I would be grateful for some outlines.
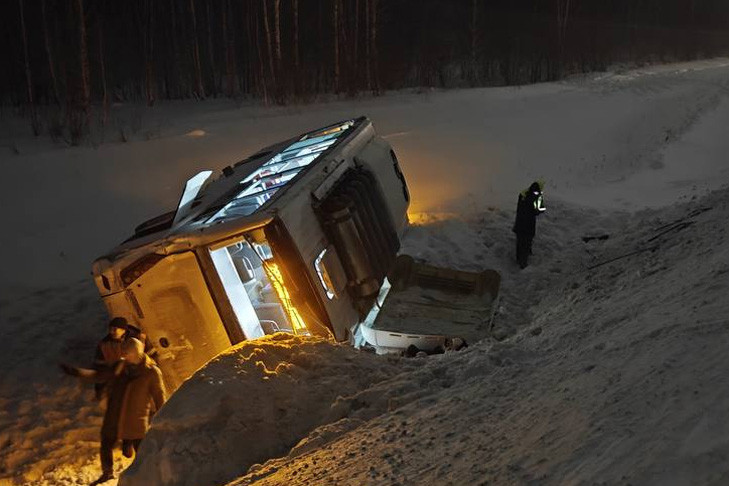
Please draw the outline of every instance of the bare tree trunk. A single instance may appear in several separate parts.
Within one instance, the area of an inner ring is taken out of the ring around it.
[[[195,83],[195,94],[198,98],[203,99],[205,98],[205,92],[202,80],[198,35],[197,30],[197,23],[194,2],[194,0],[189,1],[192,25],[193,45],[193,56]]]
[[[638,14],[641,4],[641,0],[637,0],[633,3],[632,14],[632,25],[630,43],[630,51],[631,59],[635,59],[641,53],[636,50],[639,29],[638,18]]]
[[[176,96],[182,96],[183,91],[182,80],[180,75],[181,71],[180,53],[178,43],[177,16],[175,5],[177,1],[173,0],[170,0],[169,6],[170,18],[170,25],[168,29],[169,38],[167,39],[172,50],[172,67],[171,71],[173,80],[174,80]],[[168,87],[168,96],[171,96],[172,87]],[[185,93],[189,95],[189,90],[185,89]]]
[[[155,93],[154,66],[153,57],[154,51],[153,47],[154,25],[154,0],[146,0],[144,3],[144,17],[143,30],[144,46],[145,68],[145,90],[147,105],[154,106],[156,96]]]
[[[275,86],[276,80],[274,65],[274,58],[272,46],[271,36],[268,18],[267,4],[266,0],[262,0],[263,14],[263,20],[264,28],[266,39],[267,50],[268,56],[269,72],[271,77],[272,82]]]
[[[471,83],[472,85],[476,84],[477,79],[476,78],[476,58],[477,30],[477,15],[478,11],[477,6],[477,0],[472,0],[471,11],[470,42],[471,40],[470,53],[470,71]]]
[[[28,50],[27,34],[26,30],[24,14],[24,0],[18,0],[19,4],[21,31],[23,42],[23,47],[25,68],[25,72],[27,87],[28,102],[30,110],[31,120],[31,126],[34,136],[39,135],[40,129],[36,112],[33,93],[31,71]]]
[[[261,87],[265,106],[268,105],[268,100],[267,85],[265,77],[264,64],[262,50],[260,43],[260,34],[258,28],[258,19],[253,23],[256,27],[255,33],[256,45],[258,55],[259,63],[259,70],[260,74],[259,85]],[[264,13],[266,7],[265,0],[263,1]],[[271,58],[269,55],[269,62]],[[270,43],[268,45],[270,48]]]
[[[57,79],[55,69],[50,42],[50,37],[48,29],[46,9],[46,0],[41,0],[41,5],[42,25],[44,37],[44,43],[48,64],[49,73],[51,78],[54,100],[57,105],[60,106],[60,98]]]
[[[102,118],[101,120],[102,126],[106,126],[108,121],[109,107],[109,103],[105,67],[105,60],[103,42],[103,29],[101,16],[100,15],[97,24],[98,47],[101,79],[103,95],[102,106]]]
[[[276,65],[276,69],[280,74],[282,57],[281,52],[280,20],[280,0],[274,0],[274,41]]]
[[[334,68],[334,80],[333,89],[335,93],[339,93],[339,78],[340,74],[339,55],[339,0],[333,0],[333,46]]]
[[[371,4],[371,0],[365,0],[365,53],[366,75],[366,88],[368,91],[372,89],[371,52]]]
[[[360,6],[359,0],[355,0],[354,9],[354,15],[353,38],[353,54],[355,74],[355,80],[358,76],[359,56],[358,48],[359,44],[359,4]]]
[[[563,64],[564,62],[564,56],[566,36],[571,4],[571,0],[557,0],[557,17],[558,39],[560,54],[560,58]]]
[[[246,26],[247,44],[247,73],[246,77],[248,84],[247,88],[245,92],[250,94],[254,93],[254,89],[257,89],[256,80],[257,73],[255,61],[256,50],[255,49],[256,44],[253,38],[253,29],[252,24],[254,15],[253,4],[249,2],[244,4],[246,9],[243,13],[243,18]]]
[[[379,86],[379,73],[378,66],[379,62],[378,58],[377,39],[377,0],[372,0],[371,12],[372,16],[371,27],[371,44],[373,71],[373,89],[376,94],[378,94],[380,89]]]
[[[31,74],[28,51],[27,33],[26,31],[24,15],[24,0],[18,0],[20,17],[21,31],[23,45],[24,59],[27,93],[29,106],[33,106],[34,102],[33,95]]]
[[[326,56],[317,56],[318,60],[315,92],[319,93],[327,90],[329,85],[328,80],[328,75],[329,71],[328,66],[325,62]],[[326,48],[326,44],[324,38],[324,15],[325,17],[323,2],[318,2],[317,16],[318,48],[318,52],[324,52]]]
[[[90,74],[87,39],[85,14],[84,9],[84,0],[76,0],[76,4],[79,17],[80,59],[82,91],[82,108],[86,116],[87,121],[90,125],[91,110],[90,105]]]
[[[690,0],[689,8],[690,10],[690,31],[689,52],[688,56],[692,59],[696,58],[698,54],[699,49],[698,34],[698,27],[696,23],[696,0]]]
[[[228,28],[228,11],[230,7],[230,0],[225,0],[225,1],[222,7],[222,30],[224,46],[224,51],[226,66],[226,86],[225,93],[227,97],[233,97],[235,94],[235,57],[234,53],[235,47],[235,42],[232,34]]]
[[[211,0],[206,3],[207,25],[207,44],[209,63],[213,94],[216,97],[220,90],[218,80],[217,71],[214,54],[212,33],[213,27],[212,15]]]
[[[352,71],[352,45],[349,38],[350,34],[349,30],[350,24],[350,17],[346,7],[346,3],[341,0],[337,0],[340,4],[339,8],[341,19],[340,26],[341,44],[343,48],[344,59],[343,68],[345,74],[343,83],[346,90],[350,95],[354,95],[354,88],[353,83],[354,77]]]
[[[298,74],[299,62],[299,25],[298,4],[298,0],[292,0],[293,18],[293,40],[294,66]]]

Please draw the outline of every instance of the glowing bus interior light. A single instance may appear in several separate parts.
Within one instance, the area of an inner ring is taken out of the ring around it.
[[[293,304],[289,291],[284,284],[282,274],[277,264],[267,259],[264,266],[265,271],[289,318],[293,330],[295,334],[307,334],[308,331],[303,319]]]

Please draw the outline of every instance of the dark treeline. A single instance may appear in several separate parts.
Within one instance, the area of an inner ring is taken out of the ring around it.
[[[611,63],[688,59],[725,53],[729,43],[729,1],[721,0],[6,0],[0,5],[4,46],[0,85],[0,103],[21,108],[30,115],[35,133],[42,129],[38,113],[54,112],[56,130],[69,130],[75,140],[94,119],[105,124],[111,102],[142,99],[151,106],[159,99],[254,98],[275,103],[306,100],[323,93],[352,94],[418,86],[446,87],[520,84],[558,79],[566,74],[604,69]]]

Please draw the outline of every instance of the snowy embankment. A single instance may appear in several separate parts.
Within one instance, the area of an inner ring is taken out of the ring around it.
[[[229,485],[494,484],[725,484],[729,479],[729,354],[729,234],[729,192],[725,190],[669,209],[607,217],[557,204],[541,225],[534,264],[522,273],[509,272],[505,306],[535,304],[522,316],[498,315],[501,324],[515,325],[509,340],[482,342],[460,352],[396,362],[319,342],[314,363],[305,347],[271,353],[267,342],[246,362],[256,344],[249,344],[209,364],[178,392],[156,421],[136,463],[123,475],[119,485],[219,485],[265,456],[273,459],[232,481]],[[463,235],[476,239],[479,231],[493,230],[494,219],[487,214],[480,219],[415,228],[428,250],[444,256],[455,223]],[[579,235],[592,222],[587,235],[610,234],[609,240],[583,242]],[[344,382],[360,374],[350,385],[328,390],[322,384]],[[502,252],[506,241],[492,244]]]
[[[297,442],[316,428],[318,432],[295,450],[299,454],[315,449],[331,436],[359,427],[374,415],[356,413],[356,404],[347,398],[372,385],[416,368],[420,363],[396,358],[383,358],[367,353],[360,353],[345,345],[334,345],[321,339],[296,337],[281,333],[253,342],[246,342],[217,357],[184,384],[165,406],[144,442],[144,450],[128,471],[128,477],[138,478],[133,484],[219,484],[241,475],[252,465],[270,458],[286,455]]]
[[[728,183],[729,62],[716,60],[609,74],[522,88],[477,89],[418,95],[400,94],[297,108],[236,108],[215,102],[173,104],[146,111],[140,132],[128,143],[106,143],[97,147],[63,148],[18,135],[19,128],[0,130],[0,165],[0,201],[6,210],[0,240],[0,322],[4,338],[0,344],[0,484],[74,485],[87,483],[99,475],[97,453],[101,411],[89,389],[58,373],[57,361],[90,362],[95,342],[105,333],[106,315],[88,273],[91,261],[129,234],[136,224],[175,205],[182,182],[200,168],[220,168],[247,156],[262,146],[335,120],[366,113],[397,151],[413,194],[414,225],[406,236],[403,251],[434,263],[465,269],[495,268],[503,274],[502,300],[493,341],[484,342],[462,353],[400,364],[407,373],[388,381],[393,364],[368,355],[363,358],[374,374],[355,378],[335,396],[322,393],[318,410],[266,444],[222,441],[203,451],[196,462],[217,465],[211,452],[233,449],[255,463],[269,457],[274,461],[251,472],[265,484],[278,484],[296,476],[315,483],[431,483],[476,484],[489,478],[518,484],[543,475],[554,484],[570,481],[622,483],[621,474],[643,483],[670,484],[661,473],[683,485],[687,473],[699,484],[724,483],[726,423],[714,410],[726,409],[726,325],[727,199],[721,192],[706,197],[707,191]],[[520,272],[513,262],[513,208],[517,192],[539,175],[547,180],[548,213],[541,218],[531,267]],[[628,251],[662,231],[661,226],[704,205],[714,208],[696,216],[694,225],[657,237],[660,247],[587,271],[583,265]],[[332,421],[331,405],[339,395],[356,406],[346,432]],[[161,438],[154,446],[144,443],[140,461],[123,481],[136,482],[134,472],[167,446]],[[208,472],[232,479],[245,472],[246,461]],[[303,455],[287,458],[288,447],[307,436],[311,439]],[[173,477],[190,467],[181,438],[180,460],[168,471]],[[326,348],[320,352],[341,362],[356,352]],[[582,235],[610,234],[608,241],[581,242]],[[245,393],[231,415],[247,413]],[[284,381],[268,380],[257,388],[264,400],[267,386]],[[273,354],[270,358],[291,363],[295,355]],[[203,405],[217,406],[223,395],[216,395]],[[296,363],[290,373],[311,373]],[[641,207],[668,207],[636,213]],[[163,411],[153,427],[165,422]]]

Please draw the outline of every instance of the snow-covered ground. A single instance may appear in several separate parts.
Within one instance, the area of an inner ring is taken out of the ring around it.
[[[408,247],[436,263],[469,267],[478,253],[493,253],[486,261],[502,260],[504,306],[497,317],[500,341],[484,341],[457,353],[402,360],[401,372],[391,376],[392,360],[374,357],[320,342],[315,362],[300,357],[309,351],[295,347],[283,354],[269,351],[270,344],[248,344],[211,363],[174,396],[153,427],[136,463],[123,475],[119,485],[231,485],[490,484],[617,484],[664,485],[727,484],[729,477],[729,357],[726,352],[729,341],[729,230],[729,192],[723,190],[684,204],[633,214],[603,214],[556,201],[541,226],[533,265],[519,273],[508,262],[511,238],[498,235],[510,218],[496,211],[477,217],[414,228]],[[322,388],[323,382],[354,378],[347,387]],[[582,242],[581,235],[610,234],[609,240]],[[261,466],[256,456],[273,458]],[[352,361],[362,364],[360,377]],[[455,253],[453,239],[463,243]]]
[[[0,131],[1,168],[0,195],[5,210],[0,246],[4,261],[0,282],[4,287],[49,286],[87,277],[91,261],[128,236],[138,223],[175,207],[183,182],[203,168],[221,169],[276,141],[339,120],[363,114],[372,118],[377,130],[395,146],[414,196],[412,211],[449,211],[487,204],[512,209],[517,192],[537,175],[548,180],[550,193],[577,203],[631,209],[637,205],[669,203],[694,190],[714,186],[729,177],[728,166],[719,167],[729,149],[729,139],[720,132],[729,123],[729,60],[722,59],[611,75],[601,74],[564,82],[531,86],[393,95],[377,98],[289,108],[236,107],[228,102],[162,104],[144,112],[135,107],[116,107],[128,124],[140,125],[130,143],[108,143],[97,147],[66,148],[24,136],[27,126],[13,126]]]
[[[413,360],[380,358],[320,342],[247,344],[219,358],[176,394],[160,415],[122,484],[345,484],[726,484],[729,480],[729,359],[725,352],[729,339],[729,244],[726,238],[729,194],[709,191],[729,184],[729,61],[723,59],[583,77],[539,86],[406,94],[293,108],[233,107],[224,102],[170,104],[145,113],[131,142],[67,149],[25,137],[15,120],[3,120],[0,191],[5,229],[0,235],[0,320],[5,338],[0,343],[0,484],[86,484],[98,474],[95,454],[101,413],[90,392],[56,371],[58,360],[86,362],[105,328],[105,315],[88,275],[90,261],[127,235],[136,224],[175,205],[183,180],[202,167],[221,168],[272,142],[336,120],[366,113],[396,149],[413,194],[413,226],[405,236],[404,251],[431,262],[465,269],[496,268],[504,276],[495,339],[471,346],[464,352]],[[547,214],[541,218],[531,267],[519,272],[513,261],[512,219],[516,193],[538,176],[547,179]],[[590,270],[588,265],[648,247],[654,248]],[[661,226],[692,214],[686,228]],[[605,233],[609,240],[584,243],[580,237]],[[239,359],[255,353],[254,364]]]
[[[516,327],[516,335],[500,343],[486,341],[457,354],[426,358],[424,367],[368,388],[348,399],[357,405],[343,418],[374,417],[356,429],[344,431],[310,453],[275,459],[232,481],[230,485],[379,484],[553,484],[620,484],[665,485],[726,484],[729,479],[729,358],[725,352],[729,343],[729,301],[729,247],[725,222],[729,214],[729,196],[717,193],[696,203],[631,219],[626,225],[604,226],[615,238],[592,251],[602,259],[633,250],[660,233],[657,228],[707,206],[714,208],[689,220],[695,223],[683,231],[671,232],[655,240],[659,248],[588,271],[584,266],[592,261],[567,223],[544,222],[537,264],[518,276],[509,272],[505,292],[512,306],[529,303],[528,320],[511,321]],[[132,475],[126,484],[143,484]],[[470,233],[477,233],[480,225],[473,221]]]

